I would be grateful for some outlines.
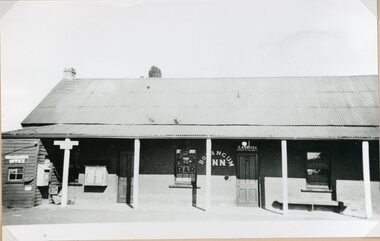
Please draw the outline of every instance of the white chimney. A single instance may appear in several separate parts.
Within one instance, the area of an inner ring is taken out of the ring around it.
[[[63,79],[70,80],[75,80],[76,74],[76,72],[74,68],[64,68],[64,70]]]

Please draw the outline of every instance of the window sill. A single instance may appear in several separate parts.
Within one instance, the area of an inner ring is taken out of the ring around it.
[[[193,189],[193,186],[190,184],[177,184],[173,185],[169,185],[169,188],[176,188],[189,189]],[[198,186],[195,188],[200,189],[200,187]]]
[[[23,184],[26,182],[23,180],[19,180],[21,181],[7,181],[4,183],[9,184]]]
[[[326,187],[327,188],[318,188],[308,187],[304,189],[301,189],[301,192],[306,192],[321,193],[332,193],[333,191],[333,190]]]

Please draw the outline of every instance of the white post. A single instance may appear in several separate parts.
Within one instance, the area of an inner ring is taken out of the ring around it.
[[[139,184],[139,171],[140,153],[140,141],[139,139],[135,139],[134,144],[134,167],[133,174],[134,172],[133,179],[133,208],[136,209],[138,208],[138,202]]]
[[[64,156],[62,186],[62,193],[61,206],[62,208],[66,207],[67,203],[68,195],[68,180],[69,170],[70,154],[70,150],[75,146],[79,144],[78,141],[72,141],[68,138],[66,138],[65,141],[54,141],[54,145],[59,145],[61,150],[62,148],[64,151]]]
[[[287,142],[286,140],[282,140],[281,142],[282,160],[282,178],[283,196],[283,215],[287,215],[288,213],[288,180],[287,161]]]
[[[211,139],[207,139],[206,142],[206,190],[206,194],[205,207],[206,211],[210,209],[211,205],[211,163],[212,165],[211,160],[212,146]]]
[[[366,216],[368,219],[372,217],[372,206],[370,180],[369,160],[369,145],[368,141],[363,141],[362,143],[362,147],[363,167],[363,176],[364,186],[365,202]]]
[[[70,151],[69,149],[65,149],[64,152],[64,162],[63,169],[62,188],[62,192],[61,207],[65,208],[67,203],[68,197],[68,177],[69,173]]]

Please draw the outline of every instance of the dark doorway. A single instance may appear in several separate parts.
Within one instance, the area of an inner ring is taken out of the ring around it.
[[[130,205],[132,204],[133,200],[133,192],[132,194],[133,186],[133,159],[134,157],[133,152],[129,151],[119,151],[118,154],[118,187],[117,202],[120,203],[126,203]]]
[[[258,168],[258,159],[257,154],[248,153],[250,154],[238,154],[237,159],[237,206],[242,206],[259,207],[259,199]]]

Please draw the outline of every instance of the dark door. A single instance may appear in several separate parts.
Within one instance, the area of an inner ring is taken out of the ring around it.
[[[258,161],[257,154],[238,154],[237,171],[237,206],[249,206],[258,207],[259,205],[258,174]]]
[[[132,204],[133,198],[133,192],[132,194],[133,186],[133,152],[127,151],[120,151],[118,154],[118,187],[117,202],[119,203],[123,203]]]

